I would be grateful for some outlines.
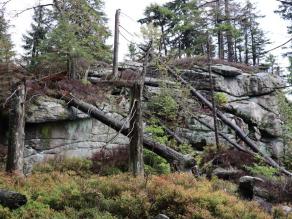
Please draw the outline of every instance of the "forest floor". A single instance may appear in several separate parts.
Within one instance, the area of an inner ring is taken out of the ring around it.
[[[72,159],[68,160],[50,162],[36,166],[32,174],[25,178],[6,175],[2,170],[0,180],[1,188],[7,189],[19,192],[27,196],[28,200],[27,204],[15,210],[9,210],[8,208],[0,207],[0,218],[21,218],[25,219],[36,218],[48,219],[59,218],[153,218],[159,214],[164,214],[171,218],[200,218],[205,219],[218,218],[222,219],[226,218],[243,218],[247,219],[256,218],[262,219],[275,218],[281,218],[282,212],[278,209],[274,208],[274,217],[268,214],[263,210],[254,202],[244,201],[239,198],[236,185],[216,178],[209,180],[205,178],[195,178],[193,175],[185,173],[175,173],[160,175],[148,175],[144,178],[135,178],[126,173],[123,173],[113,168],[103,172],[104,177],[93,172],[94,165],[91,160]]]

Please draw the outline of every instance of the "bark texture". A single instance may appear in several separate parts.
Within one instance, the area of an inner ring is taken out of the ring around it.
[[[14,93],[11,99],[10,103],[9,122],[9,141],[7,161],[6,170],[9,172],[14,172],[18,174],[23,174],[23,154],[24,150],[25,128],[25,103],[26,93],[25,84],[22,82],[14,86],[13,93]]]

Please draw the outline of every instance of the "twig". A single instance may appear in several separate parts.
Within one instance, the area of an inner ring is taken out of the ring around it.
[[[27,11],[36,9],[37,8],[43,7],[54,6],[54,4],[46,4],[42,5],[39,5],[32,7],[27,8],[23,10],[22,10],[14,15],[14,17],[18,17],[19,15]]]

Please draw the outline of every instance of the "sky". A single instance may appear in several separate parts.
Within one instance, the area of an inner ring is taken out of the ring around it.
[[[113,32],[114,28],[114,21],[115,11],[120,8],[122,12],[121,17],[121,25],[131,32],[139,34],[140,25],[135,21],[142,17],[143,17],[144,8],[152,3],[162,4],[170,0],[104,0],[105,4],[105,11],[109,20],[108,23],[111,31]],[[250,0],[257,4],[258,9],[261,14],[267,16],[260,21],[260,22],[263,29],[267,32],[267,36],[272,40],[272,44],[268,45],[266,49],[272,48],[281,44],[289,39],[286,28],[287,24],[281,17],[273,12],[278,8],[278,4],[276,0]],[[32,6],[39,2],[42,4],[51,3],[52,0],[11,0],[7,7],[8,18],[11,20],[12,26],[10,30],[15,47],[15,49],[18,53],[22,53],[23,51],[21,47],[22,43],[22,36],[30,27],[31,18],[32,14],[32,10],[20,14],[19,16],[15,16],[16,13]],[[273,51],[272,53],[277,56],[278,61],[282,67],[288,66],[288,60],[282,57],[284,50],[280,49]],[[122,36],[120,39],[120,60],[124,57],[127,52],[128,43]],[[138,37],[129,35],[124,30],[122,34],[132,41],[136,42],[140,41]],[[113,37],[108,40],[108,44],[113,44]],[[235,0],[238,1],[245,1],[243,0]],[[6,0],[0,0],[1,2]]]

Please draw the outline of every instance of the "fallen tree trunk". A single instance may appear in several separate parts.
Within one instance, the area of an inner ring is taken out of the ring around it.
[[[61,98],[67,102],[69,106],[72,106],[87,114],[126,136],[128,136],[130,132],[129,127],[118,121],[108,116],[103,112],[98,109],[92,105],[77,99],[71,96],[61,96],[57,95],[58,98]],[[164,145],[155,142],[145,137],[143,139],[143,145],[148,149],[152,151],[158,155],[166,159],[169,163],[173,164],[175,163],[177,168],[181,171],[186,171],[191,169],[195,164],[195,160],[190,156],[182,154]]]
[[[249,138],[243,130],[227,118],[221,111],[217,110],[216,112],[218,117],[220,118],[222,122],[223,122],[233,130],[235,131],[235,132],[242,141],[253,151],[261,155],[268,164],[278,169],[282,172],[292,177],[292,173],[288,171],[284,168],[279,165],[278,163],[258,149],[257,145]],[[212,103],[208,100],[198,91],[179,75],[177,74],[175,70],[174,70],[167,66],[167,70],[184,85],[188,85],[191,91],[198,99],[212,110],[213,108]]]
[[[242,147],[242,146],[235,142],[234,142],[227,137],[226,135],[221,132],[218,132],[219,135],[233,146],[240,151],[247,153],[253,156],[257,155],[254,152],[250,151],[248,151]],[[211,130],[214,131],[214,128],[205,122],[199,119],[194,116],[193,118],[206,127]]]
[[[180,138],[175,132],[168,128],[166,126],[162,124],[163,128],[166,132],[166,133],[174,138],[178,144],[184,144],[185,142],[184,143],[183,139]]]
[[[2,206],[7,207],[11,209],[16,209],[26,204],[27,203],[27,199],[26,196],[16,192],[0,189],[0,203]]]

